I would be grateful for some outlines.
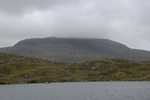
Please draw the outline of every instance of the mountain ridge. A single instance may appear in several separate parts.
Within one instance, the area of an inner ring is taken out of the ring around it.
[[[20,41],[13,46],[11,47],[1,48],[0,51],[1,52],[13,54],[16,54],[26,56],[31,56],[36,57],[47,58],[52,60],[63,61],[73,61],[90,60],[94,60],[102,58],[110,57],[127,59],[131,60],[140,61],[149,61],[150,59],[150,52],[145,50],[132,49],[123,44],[107,39],[102,39],[82,38],[61,38],[53,37],[50,37],[46,38],[39,38],[27,39]]]

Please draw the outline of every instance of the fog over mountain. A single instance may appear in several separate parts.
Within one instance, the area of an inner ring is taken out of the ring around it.
[[[0,47],[12,46],[21,40],[29,38],[38,38],[55,36],[56,37],[66,37],[87,38],[104,38],[114,40],[126,45],[131,48],[135,48],[142,49],[150,51],[150,11],[150,0],[0,0]]]
[[[79,61],[92,60],[104,58],[108,57],[115,58],[120,58],[132,60],[137,61],[149,61],[150,59],[150,52],[142,50],[138,50],[132,49],[120,43],[106,39],[95,39],[71,38],[60,38],[50,37],[48,38],[44,38],[26,39],[21,41],[14,45],[14,46],[0,49],[0,52],[14,54],[26,56],[30,56],[35,57],[45,58],[58,61]]]

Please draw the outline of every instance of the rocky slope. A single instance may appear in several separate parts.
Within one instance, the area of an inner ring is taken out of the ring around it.
[[[8,54],[0,53],[0,84],[21,83],[29,83],[50,82],[70,82],[99,81],[150,81],[150,62],[136,62],[122,59],[114,58],[104,58],[104,59],[88,61],[80,62],[72,63],[74,62],[57,62],[44,59],[43,59],[28,57],[13,55]]]

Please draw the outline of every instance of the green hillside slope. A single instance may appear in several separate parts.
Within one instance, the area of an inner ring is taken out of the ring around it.
[[[0,54],[0,82],[1,84],[18,83],[26,83],[47,82],[70,82],[91,81],[149,81],[150,79],[150,62],[134,62],[132,61],[115,58],[106,58],[99,60],[87,61],[75,63],[60,62],[50,61],[49,60],[36,58],[19,56],[1,53]]]

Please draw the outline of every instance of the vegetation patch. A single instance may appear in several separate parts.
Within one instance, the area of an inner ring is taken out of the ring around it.
[[[8,54],[0,53],[0,84],[4,84],[23,83],[30,83],[51,82],[72,82],[99,81],[149,81],[150,79],[150,62],[135,62],[133,61],[116,58],[106,58],[98,60],[77,62],[76,63],[72,62],[60,62],[52,61],[45,59],[36,58],[13,55]]]

